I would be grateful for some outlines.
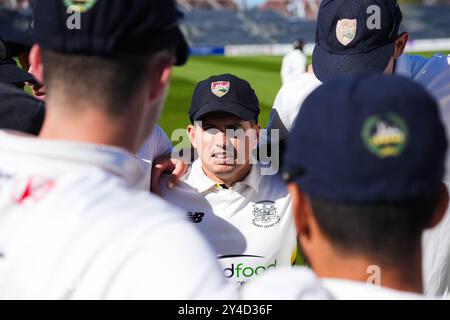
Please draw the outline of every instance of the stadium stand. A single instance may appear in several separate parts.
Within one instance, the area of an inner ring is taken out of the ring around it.
[[[287,44],[300,37],[309,42],[315,42],[315,21],[297,16],[286,16],[272,10],[262,10],[258,8],[240,11],[230,7],[220,9],[191,6],[187,10],[184,5],[186,18],[184,29],[191,45],[196,46],[221,46],[233,44]],[[403,29],[409,31],[411,39],[425,39],[450,38],[450,5],[434,5],[430,6],[418,5],[401,5],[404,16]]]

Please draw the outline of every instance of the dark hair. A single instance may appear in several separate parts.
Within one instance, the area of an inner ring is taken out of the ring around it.
[[[342,204],[320,199],[311,199],[313,214],[321,230],[330,241],[334,247],[342,253],[362,254],[384,260],[387,264],[415,254],[416,247],[420,244],[422,232],[431,220],[437,206],[437,196],[430,199],[418,199],[397,203]]]
[[[47,50],[43,50],[42,57],[44,68],[44,81],[50,94],[54,90],[63,90],[69,99],[77,100],[82,99],[90,99],[100,101],[108,106],[108,111],[111,115],[116,116],[122,114],[126,107],[135,95],[146,75],[151,58],[150,54],[119,54],[107,57],[103,56],[73,55],[62,54]]]

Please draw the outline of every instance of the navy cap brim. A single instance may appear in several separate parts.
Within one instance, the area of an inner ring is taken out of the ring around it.
[[[31,18],[25,16],[17,12],[10,10],[4,9],[0,9],[0,38],[6,42],[11,42],[23,45],[24,46],[31,47],[35,42],[35,33],[30,27],[31,22]]]
[[[191,120],[195,121],[199,121],[207,115],[211,113],[218,112],[222,112],[230,114],[237,117],[242,120],[247,121],[255,120],[257,116],[254,112],[248,110],[242,105],[232,101],[223,100],[225,101],[217,101],[208,103],[202,106],[195,114],[191,116]]]
[[[389,44],[378,48],[369,52],[363,54],[349,55],[332,54],[327,51],[318,45],[315,46],[313,53],[313,65],[314,73],[320,81],[325,82],[339,76],[346,75],[375,72],[376,73],[383,73],[387,66],[394,52],[395,43],[391,43]]]
[[[25,71],[13,64],[2,64],[4,65],[0,65],[0,83],[13,84],[36,83],[36,80],[33,75]]]

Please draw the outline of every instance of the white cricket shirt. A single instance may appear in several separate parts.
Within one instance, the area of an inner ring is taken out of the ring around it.
[[[149,191],[151,183],[151,174],[152,164],[154,160],[163,155],[168,154],[172,152],[172,146],[171,142],[161,127],[157,125],[154,129],[152,133],[146,141],[141,149],[138,153],[138,157],[142,160],[145,170],[145,175],[144,182],[141,189]]]
[[[296,246],[297,242],[295,226],[291,212],[291,198],[283,181],[277,176],[261,176],[259,165],[253,165],[249,175],[241,182],[237,183],[229,190],[216,187],[216,183],[205,175],[201,167],[201,162],[198,160],[193,163],[190,172],[186,174],[181,183],[174,190],[169,191],[166,186],[166,181],[161,181],[161,190],[164,199],[180,207],[211,244],[219,260],[226,278],[239,285],[244,285],[252,278],[272,269],[284,266],[291,266],[296,257]]]
[[[142,163],[133,155],[119,148],[71,142],[52,141],[15,135],[0,131],[0,299],[222,299],[235,298],[234,289],[227,286],[213,253],[195,228],[182,218],[182,212],[147,192],[139,190],[143,174]]]
[[[313,272],[303,267],[296,267],[288,269],[283,269],[268,273],[264,275],[255,281],[248,284],[243,290],[242,297],[247,300],[310,300],[405,300],[429,299],[426,296],[414,293],[396,290],[365,283],[343,279],[331,278],[324,278],[320,279],[315,276]]]
[[[296,266],[289,268],[281,268],[274,271],[270,271],[259,277],[253,280],[244,287],[241,292],[241,296],[243,300],[333,300],[334,298],[328,290],[324,286],[310,268]]]

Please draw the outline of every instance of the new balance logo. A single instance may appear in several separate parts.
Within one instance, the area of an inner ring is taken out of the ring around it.
[[[192,222],[197,224],[202,222],[204,217],[204,213],[200,212],[189,212],[188,211],[187,216]]]

